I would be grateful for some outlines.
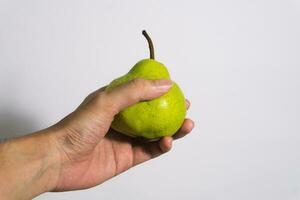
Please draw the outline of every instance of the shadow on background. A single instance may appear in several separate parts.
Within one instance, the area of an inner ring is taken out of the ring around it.
[[[30,118],[30,115],[26,113],[22,113],[22,111],[12,110],[14,109],[9,109],[9,107],[5,107],[7,108],[0,109],[0,140],[10,139],[25,135],[32,132],[36,130],[37,127],[35,122],[33,121],[32,116]]]
[[[19,83],[16,81],[20,78],[18,73],[14,73],[14,68],[18,69],[17,67],[9,64],[7,65],[1,66],[0,71],[0,75],[2,75],[0,79],[0,140],[10,139],[25,135],[34,131],[38,128],[36,119],[33,116],[28,109],[20,107],[20,99],[16,94],[19,90]],[[5,50],[0,48],[0,55]]]

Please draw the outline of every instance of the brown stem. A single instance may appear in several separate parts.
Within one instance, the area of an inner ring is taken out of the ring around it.
[[[150,37],[144,29],[142,32],[142,33],[145,37],[147,40],[149,45],[150,55],[150,59],[154,59],[153,60],[155,59],[154,52],[154,48],[153,43]]]

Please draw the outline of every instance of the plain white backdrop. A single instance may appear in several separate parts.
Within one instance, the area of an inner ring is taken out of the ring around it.
[[[300,198],[300,38],[300,0],[187,0],[183,1],[169,0],[125,0],[0,0],[0,138],[11,138],[29,133],[50,126],[75,109],[86,95],[128,71],[136,62],[148,56],[147,44],[141,33],[141,29],[146,29],[154,40],[157,58],[169,68],[173,80],[177,81],[193,104],[187,115],[195,120],[196,126],[192,134],[184,139],[175,142],[173,150],[168,154],[132,169],[125,173],[89,190],[60,193],[45,193],[35,200],[58,200],[103,199],[107,200],[128,199],[134,200],[173,199],[234,200],[295,200]]]

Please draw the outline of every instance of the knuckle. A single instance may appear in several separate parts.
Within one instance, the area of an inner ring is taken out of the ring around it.
[[[84,101],[89,101],[95,97],[96,93],[94,92],[93,92],[89,94],[88,95],[85,99]]]
[[[144,89],[146,80],[141,78],[136,78],[130,81],[132,83],[130,83],[134,88],[139,90]]]
[[[114,99],[112,99],[108,92],[103,92],[99,94],[97,98],[97,103],[99,110],[101,110],[106,113],[113,114],[116,112],[117,112],[118,108],[116,107],[118,107],[115,102]]]
[[[106,92],[102,93],[97,94],[96,98],[97,106],[102,109],[105,108],[107,108],[111,106],[110,103],[111,101],[108,100],[110,99],[106,96],[108,96]]]
[[[94,98],[95,94],[94,93],[90,93],[82,102],[79,106],[79,108],[83,107],[90,104],[91,102]]]
[[[117,107],[115,103],[108,93],[105,91],[98,93],[94,94],[94,95],[91,106],[90,106],[89,110],[93,111],[93,113],[95,113],[100,117],[98,118],[104,119],[113,120],[111,119],[115,113],[117,109]]]
[[[91,93],[87,98],[90,100],[84,105],[87,105],[87,107],[90,107],[95,110],[101,110],[105,108],[109,107],[106,95],[105,96],[105,92],[97,93],[93,92],[95,93]]]
[[[141,87],[145,81],[143,80],[145,79],[140,78],[136,78],[132,80],[131,79],[131,84],[135,86],[136,87]]]

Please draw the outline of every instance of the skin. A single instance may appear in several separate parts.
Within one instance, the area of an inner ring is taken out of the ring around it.
[[[127,83],[108,92],[103,88],[96,91],[90,94],[75,111],[56,124],[46,129],[26,136],[0,143],[0,193],[1,199],[31,199],[36,196],[48,191],[65,191],[89,188],[98,185],[111,178],[125,171],[134,166],[163,154],[167,152],[171,149],[173,140],[180,138],[188,134],[193,128],[194,124],[192,120],[186,118],[178,132],[172,137],[164,137],[156,141],[146,141],[139,139],[129,137],[109,129],[115,115],[123,109],[140,101],[148,100],[156,98],[162,95],[168,91],[172,85],[171,80],[153,80],[135,79]],[[187,109],[190,103],[187,100]]]

